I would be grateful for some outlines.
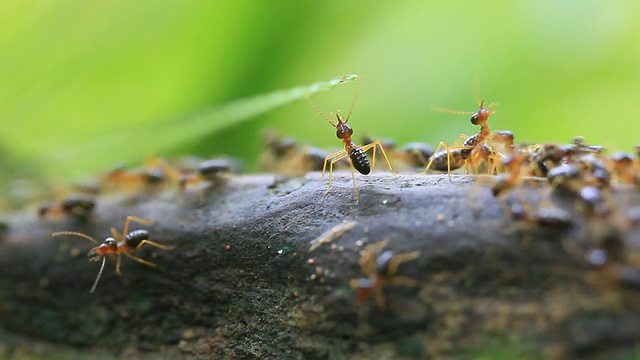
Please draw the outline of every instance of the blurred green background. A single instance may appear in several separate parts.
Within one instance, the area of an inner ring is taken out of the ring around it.
[[[490,121],[493,129],[512,129],[518,141],[569,141],[572,136],[581,135],[589,142],[629,151],[638,141],[640,110],[635,102],[640,96],[640,4],[637,0],[507,1],[388,1],[175,1],[169,0],[137,1],[114,0],[97,2],[79,1],[0,1],[0,177],[4,191],[17,191],[27,178],[58,182],[99,174],[119,163],[140,164],[148,155],[227,154],[241,158],[251,170],[261,149],[260,132],[269,127],[303,142],[329,148],[341,145],[334,132],[305,101],[297,101],[261,115],[226,121],[218,115],[210,118],[211,128],[179,137],[181,126],[201,114],[232,101],[354,73],[364,78],[351,122],[358,140],[363,133],[398,141],[454,142],[461,133],[472,134],[478,131],[465,116],[432,111],[433,106],[469,111],[477,109],[477,99],[500,103]],[[312,97],[325,114],[339,109],[349,111],[354,85],[346,84]]]

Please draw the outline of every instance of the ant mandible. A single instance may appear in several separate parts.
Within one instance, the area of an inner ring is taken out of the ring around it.
[[[87,255],[91,256],[90,261],[99,261],[102,257],[102,263],[97,276],[91,288],[90,292],[94,292],[102,273],[106,263],[106,255],[111,254],[117,255],[117,259],[116,272],[118,276],[122,274],[120,269],[121,261],[121,253],[136,261],[151,267],[156,267],[159,265],[131,254],[144,245],[148,244],[164,250],[171,250],[175,246],[166,246],[150,240],[148,231],[141,229],[128,232],[130,222],[133,221],[146,225],[151,225],[153,222],[129,215],[126,219],[122,235],[114,228],[111,229],[112,236],[105,239],[102,244],[91,249]],[[70,231],[64,231],[62,232],[55,232],[50,235],[53,236],[72,235],[85,238],[99,244],[97,240],[90,236],[83,233]]]
[[[366,145],[359,147],[352,141],[353,129],[347,124],[353,111],[357,99],[357,95],[360,85],[359,77],[356,76],[356,87],[348,116],[344,120],[339,113],[336,113],[337,122],[333,122],[319,110],[307,96],[305,99],[316,111],[321,116],[337,129],[336,136],[343,141],[344,149],[325,156],[322,174],[323,177],[326,170],[327,162],[329,162],[329,176],[327,193],[329,192],[332,182],[332,178],[333,164],[347,157],[349,163],[356,197],[356,204],[359,204],[359,191],[356,184],[354,169],[364,175],[368,175],[375,167],[376,146],[379,147],[391,172],[395,174],[390,163],[382,144],[378,139]],[[371,165],[365,152],[373,148]]]

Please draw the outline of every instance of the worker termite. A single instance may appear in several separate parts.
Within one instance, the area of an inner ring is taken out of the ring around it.
[[[345,158],[349,161],[357,204],[359,203],[359,192],[356,183],[354,169],[364,175],[369,174],[375,167],[375,163],[376,147],[378,147],[383,155],[390,170],[393,174],[393,170],[383,146],[381,142],[377,140],[362,146],[358,146],[352,141],[353,129],[347,124],[352,114],[357,97],[357,93],[359,88],[359,80],[355,89],[350,111],[345,120],[339,113],[336,113],[336,122],[332,121],[326,116],[313,104],[309,98],[305,98],[308,103],[315,109],[317,113],[333,126],[337,129],[336,136],[341,139],[345,149],[330,154],[325,157],[322,173],[324,177],[328,161],[329,163],[329,176],[327,193],[329,192],[332,182],[332,177],[333,165],[337,162]],[[372,158],[371,165],[365,153],[372,148]]]
[[[395,275],[399,266],[403,263],[414,260],[420,256],[420,251],[414,251],[409,253],[397,254],[390,250],[382,251],[388,244],[388,238],[380,242],[371,244],[366,247],[359,261],[360,266],[365,274],[365,277],[350,280],[350,287],[357,292],[359,304],[366,301],[374,294],[379,310],[386,310],[386,300],[383,291],[383,286],[390,285],[400,285],[418,287],[422,284],[419,281],[404,277]]]
[[[90,256],[90,261],[99,261],[102,257],[102,263],[97,276],[91,288],[90,292],[94,292],[102,273],[106,263],[106,255],[113,254],[117,256],[116,272],[118,276],[122,274],[120,269],[121,263],[121,256],[122,254],[138,262],[151,267],[157,267],[158,265],[154,263],[136,256],[131,253],[137,250],[141,247],[146,244],[154,246],[164,250],[171,250],[175,246],[166,246],[150,240],[148,231],[144,229],[129,231],[129,225],[132,221],[147,225],[152,224],[152,221],[145,220],[134,216],[127,216],[122,234],[118,232],[115,228],[111,229],[111,237],[107,237],[102,244],[91,249],[87,255]],[[55,232],[51,234],[52,237],[67,235],[79,236],[99,244],[97,240],[90,236],[83,233],[71,231],[64,231],[62,232]]]

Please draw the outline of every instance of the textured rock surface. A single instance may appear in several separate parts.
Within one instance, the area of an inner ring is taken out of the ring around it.
[[[314,172],[304,178],[278,179],[271,175],[240,176],[200,193],[194,190],[180,196],[171,190],[150,194],[104,196],[99,199],[95,218],[88,222],[39,220],[32,209],[15,215],[9,222],[10,229],[0,246],[0,338],[6,344],[0,350],[9,354],[26,345],[22,336],[71,353],[124,357],[303,358],[384,358],[389,356],[415,358],[508,350],[507,356],[529,355],[562,358],[594,358],[633,353],[640,334],[639,290],[621,285],[589,267],[582,257],[594,245],[571,195],[548,195],[545,183],[513,192],[499,202],[485,184],[492,180],[459,175],[450,182],[445,175],[404,175],[376,174],[357,177],[361,203],[356,206],[349,172],[336,172],[332,191],[325,195],[326,181]],[[87,261],[85,254],[94,245],[77,237],[49,237],[53,231],[74,230],[103,239],[113,225],[120,230],[127,215],[156,220],[149,228],[153,241],[177,246],[172,252],[145,246],[135,254],[162,265],[156,269],[123,258],[123,276],[117,277],[111,258],[95,293],[88,293],[100,265]],[[380,312],[373,299],[359,305],[348,281],[363,275],[358,262],[363,245],[389,239],[388,249],[401,253],[419,250],[421,257],[400,266],[398,274],[422,282],[421,287],[385,286],[388,309]],[[542,228],[509,219],[503,209],[524,199],[533,207],[553,205],[572,214],[572,226]],[[310,253],[310,242],[344,221],[357,221],[357,226]],[[633,259],[640,245],[639,229],[630,227],[625,235],[625,252]],[[630,189],[616,190],[622,210],[640,205],[638,193]]]

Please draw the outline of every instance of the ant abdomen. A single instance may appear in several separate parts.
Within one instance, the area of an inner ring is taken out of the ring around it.
[[[140,230],[135,230],[128,233],[125,237],[125,241],[126,245],[134,249],[137,248],[140,243],[144,240],[149,240],[150,236],[149,231],[142,229],[138,229]]]
[[[368,175],[370,173],[371,169],[369,161],[365,153],[358,147],[356,147],[350,152],[349,156],[354,167],[357,171],[364,175]]]

